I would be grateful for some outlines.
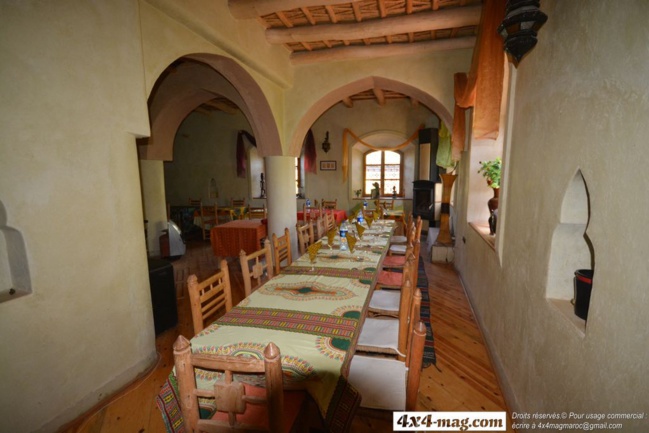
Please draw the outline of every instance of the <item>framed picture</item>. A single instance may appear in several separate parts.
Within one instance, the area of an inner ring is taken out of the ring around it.
[[[332,160],[329,160],[325,161],[320,161],[320,170],[323,171],[335,171],[337,168],[337,162]]]

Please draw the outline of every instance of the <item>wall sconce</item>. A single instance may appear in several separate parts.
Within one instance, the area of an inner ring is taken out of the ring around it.
[[[507,0],[506,7],[506,16],[498,28],[498,32],[504,39],[504,49],[511,57],[516,68],[522,57],[536,45],[537,41],[537,32],[547,20],[547,15],[539,10],[540,3],[539,0]]]
[[[329,136],[329,132],[327,130],[325,138],[322,144],[322,148],[326,154],[330,149],[331,147],[331,145],[328,140]]]

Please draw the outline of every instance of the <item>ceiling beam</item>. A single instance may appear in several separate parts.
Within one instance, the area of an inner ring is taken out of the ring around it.
[[[446,39],[440,39],[433,41],[422,42],[410,44],[400,44],[338,47],[329,49],[324,49],[308,52],[297,52],[290,55],[291,60],[293,64],[304,64],[328,61],[350,60],[357,59],[368,59],[404,55],[414,55],[434,51],[439,51],[468,48],[473,48],[476,41],[476,37],[462,37],[464,38]]]
[[[266,30],[266,38],[270,44],[282,44],[300,42],[311,42],[323,40],[351,40],[384,37],[389,35],[428,31],[475,25],[479,24],[482,7],[478,5],[466,7],[427,12],[382,19],[378,19],[357,23],[322,24],[315,26],[302,26],[286,29],[275,28]]]
[[[380,106],[384,106],[385,104],[386,99],[385,98],[385,94],[382,89],[378,88],[379,87],[374,87],[372,90],[377,100],[378,105]]]
[[[228,0],[228,6],[231,14],[237,19],[250,19],[278,12],[301,8],[306,8],[312,6],[333,5],[350,3],[350,0]]]

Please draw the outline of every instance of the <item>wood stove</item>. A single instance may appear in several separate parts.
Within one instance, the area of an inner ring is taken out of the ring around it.
[[[435,182],[427,180],[417,180],[413,182],[413,217],[421,216],[422,219],[426,219],[430,222],[430,226],[434,226],[434,220],[435,186]]]

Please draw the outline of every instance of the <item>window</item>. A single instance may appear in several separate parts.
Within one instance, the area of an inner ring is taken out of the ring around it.
[[[403,196],[402,182],[403,162],[402,153],[394,151],[373,151],[364,154],[364,188],[363,195],[367,196],[371,195],[371,191],[374,183],[378,182],[381,196],[387,196],[396,193],[397,196]]]

